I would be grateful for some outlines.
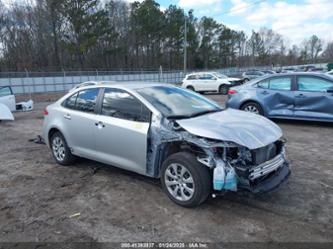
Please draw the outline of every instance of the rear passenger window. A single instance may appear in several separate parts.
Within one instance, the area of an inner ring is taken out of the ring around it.
[[[150,122],[150,113],[149,109],[145,106],[137,99],[133,96],[127,92],[119,89],[105,89],[102,107],[102,114],[108,116],[128,120],[142,122]]]
[[[187,80],[195,80],[196,79],[196,75],[189,75],[187,78]]]
[[[93,113],[95,109],[97,98],[99,93],[99,89],[97,88],[93,88],[95,89],[88,89],[80,91],[77,93],[73,95],[64,101],[63,106],[67,108],[85,112]]]
[[[214,80],[215,78],[213,75],[209,74],[202,74],[204,75],[200,75],[199,78],[201,80]]]
[[[70,109],[75,109],[75,105],[78,94],[79,93],[77,93],[73,95],[68,98],[63,102],[63,106]]]
[[[269,81],[267,80],[263,81],[262,81],[257,84],[258,87],[260,88],[264,88],[265,89],[269,88]]]
[[[289,77],[280,77],[276,78],[273,78],[269,80],[269,88],[273,90],[291,90],[291,78]]]
[[[99,90],[100,89],[96,88],[94,89],[89,89],[80,91],[76,100],[76,102],[75,109],[80,111],[87,112],[94,112]]]

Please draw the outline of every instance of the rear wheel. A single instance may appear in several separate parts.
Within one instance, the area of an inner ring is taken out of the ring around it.
[[[186,207],[192,207],[197,206],[206,200],[211,191],[211,177],[209,173],[209,169],[205,166],[199,163],[194,155],[190,153],[184,152],[180,152],[172,155],[167,158],[164,162],[162,166],[161,173],[161,182],[164,190],[170,199],[179,205]]]
[[[219,88],[219,92],[224,95],[226,95],[228,93],[229,87],[226,85],[221,85]]]
[[[76,158],[71,152],[64,137],[63,136],[60,132],[55,132],[52,136],[50,140],[50,144],[53,156],[58,164],[67,166],[75,162]]]
[[[192,91],[196,91],[195,90],[193,86],[187,86],[187,89]]]
[[[262,109],[260,105],[257,103],[253,102],[249,102],[245,104],[244,104],[241,109],[245,111],[253,113],[262,115],[264,114]]]

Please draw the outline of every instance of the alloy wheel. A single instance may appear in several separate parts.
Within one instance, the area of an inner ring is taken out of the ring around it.
[[[259,111],[257,107],[252,105],[248,105],[242,110],[252,113],[259,114]]]
[[[176,199],[180,201],[187,201],[191,199],[193,197],[195,189],[193,177],[192,176],[188,169],[184,166],[180,164],[176,163],[171,163],[167,168],[164,175],[165,179],[165,184],[167,188],[167,191]]]
[[[65,152],[65,148],[64,141],[58,136],[54,138],[52,142],[52,147],[53,153],[55,157],[58,161],[62,161],[64,160],[66,155]]]

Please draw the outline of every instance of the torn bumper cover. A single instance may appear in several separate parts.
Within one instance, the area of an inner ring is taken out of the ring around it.
[[[282,165],[282,166],[277,169],[269,174],[269,176],[263,180],[255,184],[253,184],[249,186],[244,186],[244,188],[256,194],[268,192],[273,190],[280,186],[290,175],[291,173],[289,166],[289,163],[285,161]]]

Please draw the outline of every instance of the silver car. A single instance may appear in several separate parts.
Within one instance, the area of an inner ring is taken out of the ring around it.
[[[286,179],[290,173],[289,166],[285,156],[284,141],[280,128],[269,120],[261,116],[236,110],[225,110],[215,103],[191,91],[173,86],[158,84],[101,84],[84,87],[74,90],[46,108],[43,130],[43,137],[50,148],[57,163],[64,165],[72,165],[77,157],[84,157],[151,177],[160,178],[162,186],[169,198],[178,204],[187,207],[200,205],[211,194],[222,193],[226,191],[248,190],[255,193],[268,191],[276,187]]]

